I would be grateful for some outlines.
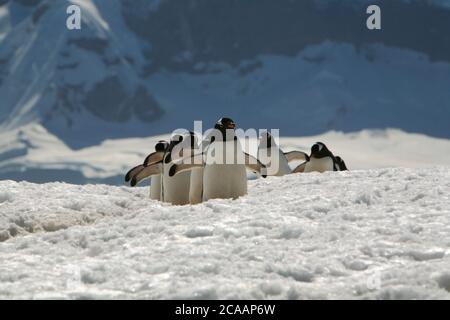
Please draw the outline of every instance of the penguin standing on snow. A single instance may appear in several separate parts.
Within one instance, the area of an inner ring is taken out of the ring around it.
[[[145,158],[144,163],[133,168],[127,173],[125,177],[125,181],[127,182],[131,181],[131,186],[137,185],[138,183],[151,177],[150,194],[150,198],[154,200],[161,200],[161,178],[160,174],[155,174],[154,169],[150,167],[152,164],[160,162],[163,158],[166,150],[168,147],[168,142],[161,140],[155,146],[155,151]]]
[[[171,140],[168,148],[164,156],[162,163],[154,164],[153,166],[159,165],[161,171],[162,183],[161,200],[175,205],[184,205],[189,203],[190,173],[191,172],[184,172],[175,177],[169,175],[169,170],[175,161],[186,155],[183,155],[184,152],[191,150],[192,134],[190,135],[175,135]],[[180,154],[176,153],[180,151]]]
[[[175,135],[171,140],[161,161],[152,163],[147,169],[150,174],[154,175],[161,175],[161,201],[170,203],[175,205],[194,204],[202,202],[202,189],[203,173],[202,168],[191,168],[191,170],[185,170],[176,176],[169,174],[169,169],[176,163],[180,163],[184,158],[188,159],[194,156],[195,152],[200,154],[198,143],[198,139],[194,133],[190,132],[185,136]]]
[[[240,153],[242,159],[243,153],[242,148],[234,133],[235,127],[235,122],[229,118],[222,118],[217,121],[214,128],[221,134],[211,137],[211,142],[206,150],[203,183],[203,201],[216,198],[231,198],[235,199],[239,197],[247,194],[247,176],[245,164],[238,164],[236,160]]]
[[[194,167],[190,172],[190,176],[189,199],[189,203],[195,205],[193,204],[198,204],[202,202],[203,194],[203,167]],[[201,154],[200,148],[197,137],[193,133],[192,135],[193,139],[191,145],[192,148],[191,157],[195,157],[196,154]]]
[[[309,161],[309,157],[306,153],[299,151],[293,151],[285,153],[280,149],[272,135],[268,132],[262,132],[258,147],[258,158],[266,167],[266,172],[267,176],[281,176],[292,173],[292,170],[289,165],[289,162],[297,160]]]
[[[264,166],[255,158],[242,151],[241,145],[235,134],[235,122],[229,118],[221,118],[217,122],[212,133],[208,136],[204,152],[190,157],[186,163],[186,159],[181,163],[173,165],[170,169],[169,175],[174,176],[191,170],[201,168],[203,173],[201,189],[203,201],[218,198],[226,199],[230,198],[234,199],[247,194],[247,177],[246,168],[250,169],[256,173],[260,173]]]
[[[293,170],[293,173],[298,173],[302,172],[306,173],[311,172],[320,172],[322,173],[326,171],[341,171],[348,170],[346,166],[344,161],[339,157],[335,157],[331,151],[327,148],[325,144],[321,142],[316,142],[311,148],[311,154],[308,161],[303,163]]]
[[[186,172],[182,173],[176,177],[169,176],[168,172],[174,161],[183,157],[183,152],[189,152],[191,149],[190,144],[192,140],[191,134],[186,136],[178,135],[174,135],[171,139],[169,144],[165,146],[163,155],[154,153],[148,156],[145,161],[143,167],[145,167],[131,178],[131,186],[135,186],[142,181],[150,177],[156,177],[160,176],[160,201],[167,202],[176,205],[183,205],[189,203],[190,172]],[[136,169],[137,167],[132,169],[129,173]],[[176,153],[180,151],[180,155]]]
[[[161,174],[157,174],[157,175],[152,176],[151,181],[150,194],[150,198],[154,200],[161,200],[162,184],[162,179]],[[160,141],[155,147],[156,152],[160,153],[164,155],[166,151],[169,146],[169,143],[165,141]],[[152,159],[151,155],[150,155],[144,160],[144,165],[147,166],[152,163],[153,163],[158,159]]]

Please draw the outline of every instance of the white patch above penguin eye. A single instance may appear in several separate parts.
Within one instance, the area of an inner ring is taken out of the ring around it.
[[[322,144],[318,144],[319,148],[319,151],[320,153],[323,148],[323,145]]]

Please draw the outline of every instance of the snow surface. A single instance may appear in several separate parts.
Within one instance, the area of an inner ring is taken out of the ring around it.
[[[249,195],[236,200],[214,200],[194,206],[173,206],[148,199],[148,188],[134,188],[99,185],[78,186],[60,183],[37,184],[0,181],[0,295],[0,299],[20,298],[116,299],[120,298],[269,299],[450,299],[450,167],[435,167],[426,169],[408,169],[396,168],[323,173],[298,174],[249,181]]]

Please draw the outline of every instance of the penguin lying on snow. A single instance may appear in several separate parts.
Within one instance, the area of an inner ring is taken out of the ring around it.
[[[335,157],[331,151],[327,148],[325,144],[321,142],[316,142],[311,148],[311,154],[308,161],[301,164],[293,170],[293,173],[311,172],[340,171],[348,170],[346,166],[344,161],[339,157]]]
[[[165,152],[169,145],[169,143],[165,141],[161,140],[155,146],[155,151],[145,158],[144,163],[133,168],[126,174],[125,179],[126,183],[130,181],[131,186],[135,186],[139,182],[152,177],[150,189],[150,198],[156,200],[160,200],[161,186],[161,175],[153,175],[152,168],[149,168],[149,166],[162,160]]]
[[[226,199],[230,198],[234,199],[247,194],[247,178],[246,167],[259,175],[264,166],[261,162],[243,151],[240,143],[235,134],[235,122],[229,118],[222,118],[217,121],[213,131],[213,134],[209,136],[206,142],[207,146],[203,152],[198,154],[193,155],[188,159],[183,159],[182,163],[174,163],[170,169],[169,175],[173,176],[194,170],[201,169],[197,173],[202,183],[197,185],[197,188],[201,188],[202,197],[202,201],[206,201],[210,199],[221,198]],[[198,194],[200,190],[196,190]]]
[[[258,158],[266,167],[266,176],[281,176],[292,173],[292,171],[289,165],[289,162],[297,160],[309,161],[309,157],[306,153],[299,151],[293,151],[285,153],[282,151],[276,143],[272,135],[268,132],[262,132],[258,147]]]

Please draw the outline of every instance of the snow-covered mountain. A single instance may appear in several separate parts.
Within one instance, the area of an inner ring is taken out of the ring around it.
[[[59,133],[60,137],[76,145],[87,145],[91,143],[89,133],[99,132],[98,136],[92,136],[93,142],[108,137],[113,129],[106,130],[108,124],[122,124],[137,119],[147,122],[155,121],[163,115],[163,109],[145,86],[145,80],[139,74],[139,65],[143,59],[143,47],[123,23],[120,12],[121,8],[119,1],[99,1],[95,3],[89,0],[71,1],[8,1],[1,6],[3,31],[0,53],[0,95],[2,99],[2,111],[0,119],[5,129],[16,128],[32,122],[37,122]],[[82,30],[69,31],[66,27],[66,9],[70,3],[80,4],[82,11]]]
[[[214,200],[194,206],[172,206],[148,199],[148,189],[94,185],[76,186],[62,183],[40,184],[6,181],[0,182],[0,291],[0,299],[450,299],[450,169],[434,167],[429,169],[385,169],[342,172],[299,174],[250,181],[249,195],[235,200]]]
[[[450,36],[450,14],[449,1],[370,1],[382,7],[382,31],[370,31],[365,27],[367,1],[307,0],[253,0],[249,1],[191,0],[0,0],[0,133],[4,137],[16,137],[17,132],[27,133],[32,128],[47,133],[62,149],[81,150],[100,145],[106,140],[153,136],[168,133],[177,128],[191,128],[193,120],[203,120],[206,128],[222,115],[233,117],[242,128],[280,128],[282,136],[308,136],[330,131],[356,132],[365,129],[395,128],[450,139]],[[32,146],[41,143],[12,138],[1,142],[4,153],[0,154],[1,177],[33,180],[44,172],[29,171],[36,167],[32,154],[41,152],[44,160],[46,151]],[[76,3],[82,7],[82,29],[69,31],[66,27],[66,7]],[[70,158],[52,160],[47,157],[45,167],[58,167],[70,171],[77,167]],[[66,181],[85,181],[86,171],[77,169]],[[117,158],[121,157],[105,148],[104,154]],[[129,152],[144,152],[137,148]]]
[[[367,1],[242,1],[103,0],[3,0],[0,4],[0,95],[2,99],[1,128],[15,128],[30,122],[38,122],[69,144],[77,147],[97,143],[106,138],[156,134],[170,131],[175,127],[185,126],[195,119],[214,120],[221,114],[237,115],[243,126],[282,128],[290,135],[315,134],[332,129],[350,131],[366,128],[393,127],[450,138],[450,132],[444,120],[450,111],[449,83],[450,41],[447,32],[450,26],[450,11],[434,2],[420,1],[378,1],[383,10],[383,30],[375,32],[367,30],[365,25]],[[82,7],[82,30],[70,31],[65,27],[67,5],[77,3]]]

